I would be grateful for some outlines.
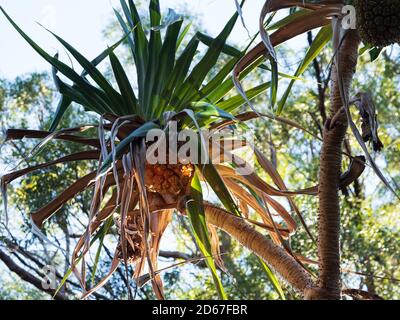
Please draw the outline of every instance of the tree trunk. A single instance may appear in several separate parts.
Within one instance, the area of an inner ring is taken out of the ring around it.
[[[330,116],[324,127],[323,142],[320,159],[319,184],[318,194],[319,198],[318,229],[318,247],[319,269],[318,287],[309,290],[305,297],[308,299],[340,299],[341,295],[340,264],[340,248],[339,244],[340,224],[339,181],[341,172],[342,152],[342,147],[348,124],[340,93],[337,66],[334,64],[331,77]],[[358,54],[359,37],[356,30],[348,30],[340,46],[338,54],[338,62],[342,74],[343,86],[344,90],[348,95],[350,89],[352,78],[355,72]]]
[[[275,244],[260,233],[242,219],[231,214],[217,207],[207,204],[205,204],[205,210],[207,222],[226,232],[235,239],[242,245],[256,254],[266,262],[271,267],[276,271],[294,288],[304,293],[306,289],[314,285],[309,275],[297,261],[282,248]]]

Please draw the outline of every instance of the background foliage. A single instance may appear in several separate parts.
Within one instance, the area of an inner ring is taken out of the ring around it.
[[[398,212],[399,202],[376,179],[372,170],[368,168],[361,178],[346,190],[342,190],[342,264],[345,286],[364,289],[388,299],[400,299],[400,256],[400,220]],[[43,275],[42,266],[48,264],[55,265],[61,279],[69,267],[69,257],[75,241],[85,226],[89,210],[90,194],[84,193],[68,204],[45,225],[45,234],[61,248],[55,248],[30,232],[29,213],[42,206],[72,182],[89,171],[94,164],[71,164],[67,166],[56,166],[18,180],[9,190],[10,224],[0,226],[0,250],[5,253],[26,271],[40,279]],[[384,152],[375,155],[376,160],[385,173],[393,178],[394,183],[400,184],[399,150],[400,144],[400,75],[398,47],[387,49],[375,62],[370,63],[367,55],[361,56],[353,93],[360,91],[370,92],[376,104],[380,126],[379,134],[385,146]],[[268,120],[253,121],[251,126],[255,131],[259,147],[268,155],[291,189],[305,188],[317,182],[318,159],[321,143],[312,136],[299,130]],[[190,240],[193,236],[188,225],[179,221],[180,217],[176,217],[164,241],[175,245],[162,245],[161,258],[163,262],[159,267],[166,267],[187,260],[188,262],[164,272],[165,292],[168,299],[211,299],[216,297],[215,289],[204,262],[190,260],[199,257],[200,253]],[[0,122],[2,130],[9,128],[47,129],[51,121],[50,116],[55,108],[56,96],[49,75],[45,73],[33,73],[13,79],[0,79]],[[298,122],[319,137],[329,103],[329,88],[326,80],[329,76],[329,64],[332,53],[328,47],[303,76],[305,81],[297,81],[286,105],[285,116]],[[229,299],[279,299],[278,295],[266,277],[257,257],[241,247],[227,236],[222,237],[221,253],[229,273],[220,272]],[[0,294],[0,299],[40,299],[49,297],[11,272],[4,264],[0,263]],[[0,153],[2,171],[8,171],[27,154],[34,145],[33,141],[24,140],[16,142],[3,144]],[[95,295],[94,299],[115,299],[127,297],[125,276],[122,269],[116,273],[108,284]],[[52,142],[51,146],[34,158],[30,164],[40,163],[79,150],[75,145],[64,142]],[[303,228],[290,240],[293,250],[311,259],[316,259],[316,248],[306,235]],[[310,228],[316,234],[317,203],[315,198],[304,196],[295,198]],[[62,128],[84,123],[96,123],[96,116],[84,113],[81,107],[74,105],[63,119]],[[112,249],[116,242],[116,236],[112,234],[106,238],[97,280],[107,272],[111,259]],[[282,70],[293,75],[300,54],[288,48],[279,48],[279,54],[285,63]],[[72,276],[60,293],[67,298],[76,298],[80,288]],[[111,23],[104,31],[104,36],[112,43],[121,37],[115,24]],[[137,289],[136,297],[140,299],[154,298],[150,286]],[[356,155],[362,153],[353,139],[348,138],[346,151]],[[259,72],[250,77],[246,85],[256,85],[263,80],[264,74]],[[265,109],[269,100],[262,94],[255,103],[259,110]],[[296,293],[285,289],[286,298],[297,299]],[[192,16],[194,30],[199,30],[200,20]],[[190,12],[184,8],[185,15],[190,16]],[[348,164],[343,163],[344,171]]]

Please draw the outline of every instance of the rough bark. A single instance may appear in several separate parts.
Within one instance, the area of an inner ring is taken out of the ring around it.
[[[348,124],[339,89],[339,79],[336,65],[334,64],[331,77],[330,116],[327,120],[324,129],[323,142],[320,159],[319,184],[318,194],[319,198],[318,229],[318,246],[319,270],[318,287],[310,290],[306,293],[306,298],[311,299],[340,299],[341,294],[340,267],[340,243],[339,239],[340,229],[339,183],[341,171],[342,151],[342,147]],[[340,66],[344,89],[348,94],[357,63],[359,38],[356,30],[349,30],[341,43],[338,55],[338,63]]]
[[[304,293],[306,289],[314,285],[309,275],[298,262],[283,249],[274,243],[256,230],[242,219],[231,214],[219,208],[206,204],[205,209],[207,222],[226,232],[244,246],[256,254],[266,262],[271,267],[276,271],[294,288]]]

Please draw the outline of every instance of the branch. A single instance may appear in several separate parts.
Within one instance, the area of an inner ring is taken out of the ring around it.
[[[182,252],[176,251],[168,251],[160,250],[159,252],[159,256],[166,258],[180,259],[187,260],[193,259],[194,258],[190,255]]]
[[[23,248],[15,244],[14,245],[14,250],[15,250],[19,253],[26,258],[30,260],[34,263],[40,268],[44,268],[45,264],[40,261],[29,252],[24,250]],[[68,284],[72,286],[77,289],[81,289],[80,285],[68,279],[67,279],[65,284]],[[16,254],[18,253],[14,253],[17,258],[28,267],[35,271],[35,272],[39,274],[37,270],[25,262]],[[105,300],[109,300],[109,298],[101,294],[97,293],[93,293],[93,294],[96,298]],[[57,270],[55,274],[58,279],[63,279],[63,277]],[[67,292],[72,293],[73,293],[73,291],[66,289]]]
[[[384,300],[382,297],[376,294],[371,293],[367,291],[356,289],[344,289],[342,292],[343,294],[351,296],[353,299],[358,300]]]
[[[51,289],[44,289],[42,285],[42,281],[31,274],[24,269],[19,266],[5,253],[1,250],[0,251],[0,260],[2,260],[4,264],[8,267],[8,269],[16,274],[23,280],[31,284],[41,291],[45,292],[51,295],[56,300],[67,300],[69,299],[65,296],[59,293],[55,294],[55,290]]]
[[[206,268],[207,266],[204,260],[202,260],[202,257],[198,257],[181,252],[177,251],[168,251],[160,250],[159,252],[159,256],[166,258],[179,259],[181,259],[192,263],[198,267],[202,268]]]
[[[304,294],[309,288],[314,287],[313,281],[310,276],[297,261],[282,248],[274,243],[256,230],[242,219],[233,215],[222,209],[212,205],[205,203],[205,210],[207,222],[226,232],[234,238],[241,244],[256,254],[281,275],[292,287]]]

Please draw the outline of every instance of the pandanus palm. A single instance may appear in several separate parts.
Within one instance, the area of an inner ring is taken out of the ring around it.
[[[121,1],[124,17],[116,10],[116,16],[125,34],[124,38],[90,61],[64,40],[54,35],[84,69],[81,75],[54,56],[49,55],[16,25],[2,8],[3,13],[15,28],[36,51],[53,66],[54,81],[61,97],[50,131],[41,131],[10,129],[7,133],[7,140],[27,138],[43,139],[32,152],[33,155],[53,139],[65,140],[88,146],[86,151],[68,155],[50,162],[14,171],[1,177],[4,196],[9,183],[26,174],[49,166],[76,161],[98,160],[98,169],[80,178],[48,204],[31,214],[33,228],[39,234],[43,223],[50,218],[68,201],[88,188],[94,188],[87,229],[78,242],[72,256],[71,269],[80,281],[85,298],[104,284],[121,263],[135,265],[134,277],[139,284],[151,279],[156,296],[163,299],[163,287],[157,268],[157,262],[160,240],[175,211],[188,217],[198,245],[210,269],[220,298],[226,297],[216,270],[216,263],[222,268],[218,250],[218,240],[215,236],[215,227],[226,231],[273,266],[296,287],[302,290],[310,283],[309,276],[293,255],[287,254],[280,244],[297,228],[294,218],[273,196],[285,196],[300,217],[299,211],[288,192],[283,181],[267,158],[244,139],[239,139],[239,146],[255,150],[256,157],[266,172],[271,175],[277,187],[271,186],[253,172],[242,176],[239,169],[250,166],[232,148],[228,149],[229,141],[225,138],[205,140],[204,129],[218,131],[236,126],[249,115],[235,115],[245,100],[239,95],[225,98],[234,86],[230,73],[237,62],[246,53],[225,45],[238,17],[236,12],[215,40],[198,32],[177,55],[188,29],[182,29],[183,21],[172,10],[162,22],[158,1],[151,0],[149,10],[151,27],[147,36],[133,1]],[[149,163],[145,153],[154,146],[178,144],[170,141],[175,123],[179,132],[189,127],[200,140],[199,148],[209,156],[209,160],[199,164],[184,158],[174,163]],[[109,274],[95,287],[87,288],[85,258],[92,244],[107,233],[114,222],[119,230],[119,239]],[[57,129],[61,117],[72,102],[80,104],[88,111],[101,115],[98,125],[84,125],[80,127]],[[131,83],[114,50],[122,41],[127,41],[134,59],[137,77],[137,90]],[[203,201],[201,180],[215,192],[225,209]],[[97,67],[107,57],[110,61],[118,89],[114,88]],[[214,76],[210,75],[222,52],[230,54],[230,60]],[[153,143],[146,140],[146,135],[154,129],[165,132],[164,138]],[[265,83],[247,92],[249,96],[254,97],[269,87],[270,83]],[[195,63],[199,42],[204,42],[208,47],[203,56]],[[88,137],[80,133],[97,127],[98,136]],[[215,163],[214,157],[227,154],[231,160]],[[272,241],[257,231],[254,225],[264,229],[270,234]],[[249,218],[249,207],[262,219],[258,221]],[[282,218],[282,222],[275,222],[270,211],[277,212]],[[147,275],[143,275],[146,263],[149,271]]]
[[[352,29],[345,38],[341,36],[339,23],[334,23],[333,36],[336,53],[333,73],[331,119],[325,129],[319,186],[291,193],[268,159],[243,138],[240,145],[253,150],[258,163],[273,180],[277,187],[269,185],[254,172],[243,175],[237,170],[244,164],[243,159],[225,146],[228,142],[222,138],[216,142],[203,141],[202,128],[219,130],[237,125],[243,121],[262,116],[299,127],[296,123],[272,114],[260,114],[256,111],[239,114],[237,109],[246,102],[253,108],[250,100],[267,89],[271,88],[271,104],[276,105],[278,73],[274,47],[308,30],[323,26],[295,76],[299,76],[332,36],[331,22],[341,19],[343,3],[339,1],[266,1],[260,20],[260,31],[263,41],[248,52],[237,50],[225,44],[239,15],[235,14],[215,40],[198,33],[176,59],[176,53],[186,33],[186,28],[181,32],[182,20],[171,12],[162,26],[158,0],[150,0],[151,34],[147,37],[134,3],[121,1],[125,19],[116,11],[116,15],[126,36],[90,62],[62,38],[57,38],[84,69],[81,75],[43,50],[19,28],[3,10],[4,14],[18,31],[42,57],[53,65],[55,83],[62,96],[50,131],[8,130],[7,139],[44,138],[38,149],[52,139],[60,139],[88,145],[88,150],[33,167],[22,169],[3,176],[2,181],[3,190],[12,180],[25,174],[47,166],[74,161],[98,160],[98,169],[78,180],[50,203],[32,214],[33,225],[39,227],[69,200],[87,188],[94,188],[89,224],[85,233],[78,242],[72,257],[72,270],[79,279],[86,297],[101,286],[122,262],[135,264],[134,278],[140,283],[150,278],[157,298],[163,298],[162,282],[156,267],[160,240],[175,211],[188,217],[199,248],[202,252],[210,269],[220,297],[226,298],[214,264],[221,264],[216,243],[211,243],[209,232],[215,234],[214,227],[222,229],[258,255],[290,284],[308,297],[335,298],[340,294],[337,248],[338,205],[337,188],[352,182],[364,169],[362,158],[354,158],[354,164],[345,175],[340,176],[341,143],[348,124],[343,110],[348,111],[348,92],[356,61],[358,42],[358,34]],[[146,161],[146,151],[156,144],[146,143],[145,136],[151,129],[162,129],[168,136],[173,121],[177,122],[178,130],[191,127],[200,139],[200,149],[208,149],[216,143],[219,154],[229,154],[231,161],[214,164],[212,153],[208,163],[195,164],[188,161],[154,165]],[[306,227],[292,198],[296,194],[318,194],[320,199],[319,252],[320,278],[317,286],[298,255],[294,254],[285,240],[295,231],[296,225],[292,215],[271,196],[284,196]],[[94,288],[87,288],[85,265],[85,258],[93,242],[106,234],[113,221],[114,216],[120,237],[109,275]],[[101,115],[97,137],[87,138],[78,134],[94,126],[56,130],[60,118],[72,101]],[[271,81],[246,91],[238,81],[256,67],[270,69],[262,64],[265,54],[270,59],[272,74]],[[113,51],[124,40],[128,41],[134,58],[137,76],[137,91],[130,83],[124,69]],[[119,90],[115,89],[96,67],[104,58],[109,58]],[[274,24],[263,23],[267,13],[291,7],[301,8]],[[203,200],[201,180],[212,188],[225,209],[213,205]],[[364,111],[371,121],[366,122],[366,138],[379,145],[376,134],[375,115]],[[214,77],[207,78],[222,52],[232,57]],[[208,49],[198,63],[193,66],[197,47],[200,41],[208,44]],[[262,222],[249,219],[249,207],[258,214]],[[271,240],[255,229],[254,225],[268,230]],[[280,224],[274,221],[271,210],[276,212],[283,218]],[[225,98],[235,85],[240,95]],[[281,112],[290,88],[277,106]],[[73,83],[68,84],[59,77],[60,72]],[[148,276],[142,275],[146,262],[149,270]],[[269,38],[266,30],[277,29]],[[366,106],[359,100],[355,101],[361,109]],[[79,272],[77,265],[80,261],[82,267]],[[233,80],[229,77],[233,69]]]

